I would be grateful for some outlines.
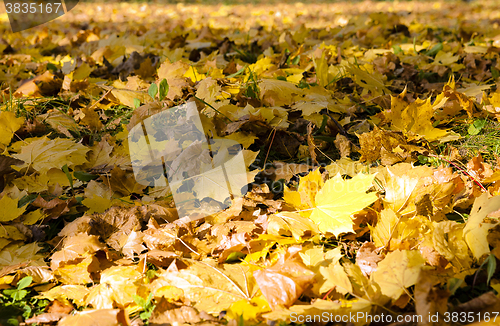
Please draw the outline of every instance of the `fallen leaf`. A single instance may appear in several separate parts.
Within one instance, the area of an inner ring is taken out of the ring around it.
[[[484,255],[490,252],[489,246],[487,239],[488,230],[494,226],[494,224],[483,222],[487,215],[500,209],[500,203],[499,196],[496,196],[489,198],[488,193],[485,193],[476,198],[467,222],[463,230],[463,234],[466,242],[475,258],[479,259]]]
[[[115,309],[92,309],[94,310],[89,310],[78,312],[74,315],[68,316],[59,321],[58,325],[65,326],[106,326],[127,325],[131,325],[127,315],[123,310]]]
[[[324,185],[315,196],[315,205],[310,217],[318,226],[320,231],[324,233],[331,233],[337,237],[342,233],[353,232],[353,222],[350,216],[353,214],[374,202],[377,198],[376,193],[371,193],[367,194],[366,192],[372,185],[374,175],[367,175],[359,174],[348,180],[343,180],[340,174],[326,181]]]
[[[293,304],[312,282],[314,277],[313,272],[306,268],[302,263],[298,256],[294,256],[294,252],[291,250],[289,255],[283,254],[277,263],[272,266],[265,269],[256,270],[253,274],[258,285],[262,293],[273,310],[279,307],[288,307]]]
[[[5,145],[9,145],[15,132],[21,128],[24,123],[25,119],[22,117],[16,117],[15,113],[10,111],[2,111],[0,114],[0,144]]]
[[[372,273],[377,270],[377,265],[383,258],[376,252],[376,248],[374,244],[370,242],[365,242],[359,249],[356,255],[356,263],[360,268],[363,274],[368,277]]]
[[[81,144],[78,144],[69,139],[58,139],[52,140],[45,136],[33,141],[27,145],[21,147],[21,152],[12,156],[25,162],[24,167],[32,168],[41,173],[45,173],[52,168],[61,168],[66,164],[69,168],[87,162],[86,153],[90,150]]]
[[[396,300],[405,292],[407,288],[417,283],[421,269],[426,262],[418,251],[398,250],[390,253],[379,263],[376,271],[372,273],[373,280],[379,284],[383,294],[395,300]]]

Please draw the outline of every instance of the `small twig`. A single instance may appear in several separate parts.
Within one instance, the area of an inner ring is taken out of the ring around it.
[[[109,89],[108,89],[106,93],[98,100],[92,104],[89,108],[90,109],[92,109],[94,107],[108,95],[112,90],[111,88]]]
[[[332,120],[341,134],[347,137],[348,135],[346,131],[345,130],[336,119],[331,116],[329,112],[326,112],[326,113]]]
[[[147,252],[145,255],[143,268],[142,273],[143,274],[145,274],[147,265]]]
[[[179,241],[188,249],[192,252],[198,255],[199,256],[201,256],[201,254],[200,254],[193,249],[185,242],[180,238],[174,235],[170,234],[166,232],[165,231],[165,235],[169,236]]]
[[[394,233],[400,222],[402,218],[402,215],[400,215],[397,222],[392,229],[390,234],[389,239],[388,239],[384,249],[386,253],[387,252],[390,250],[390,243],[393,237]]]
[[[316,149],[323,155],[327,158],[333,163],[336,161],[334,160],[327,155],[322,151],[314,144],[313,144],[315,148]]]
[[[224,117],[231,122],[235,122],[232,120],[224,114],[220,112],[220,111],[216,109],[211,105],[203,100],[194,95],[193,96],[194,98],[206,105],[212,109],[216,112]]]
[[[273,133],[272,139],[267,152],[266,155],[263,166],[265,168],[268,156],[272,145],[274,141],[274,138],[276,134],[276,128],[274,128]]]
[[[464,224],[467,220],[464,216],[464,215],[459,212],[455,210],[452,211],[457,214],[461,217],[462,217],[462,218],[464,222]]]
[[[312,160],[314,165],[317,165],[318,163],[316,157],[314,139],[312,135],[313,127],[313,123],[311,122],[310,121],[307,127],[307,142],[310,156]]]
[[[328,291],[322,299],[322,300],[326,300],[326,299],[330,293],[334,290],[334,287]]]

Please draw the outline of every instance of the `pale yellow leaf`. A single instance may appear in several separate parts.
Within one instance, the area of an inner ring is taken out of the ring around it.
[[[319,231],[315,223],[308,218],[304,217],[296,212],[279,212],[281,213],[273,214],[268,216],[268,223],[267,232],[268,234],[285,235],[292,235],[295,239],[300,240],[300,238],[307,235],[311,236],[317,234]]]
[[[494,226],[494,224],[484,222],[484,220],[489,213],[496,211],[500,209],[500,196],[496,196],[488,198],[488,193],[483,193],[481,196],[476,198],[463,232],[466,242],[472,252],[473,256],[477,259],[490,252],[489,245],[487,240],[488,230]]]
[[[385,259],[378,263],[378,267],[376,271],[371,274],[373,280],[379,284],[382,294],[396,300],[404,293],[405,289],[413,285],[417,282],[420,272],[425,263],[425,260],[422,256],[419,251],[397,250],[388,254]]]
[[[321,286],[318,293],[325,293],[334,288],[338,292],[345,295],[353,291],[351,283],[343,267],[338,263],[330,264],[327,266],[320,266],[319,269],[320,274],[322,275],[325,281]]]

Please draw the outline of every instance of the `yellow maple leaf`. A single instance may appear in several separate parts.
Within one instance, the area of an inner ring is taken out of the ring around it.
[[[26,236],[24,234],[19,231],[19,229],[14,226],[10,225],[2,225],[0,228],[0,238],[4,238],[16,240],[25,240]],[[3,251],[1,254],[0,255],[2,255]]]
[[[415,245],[419,238],[419,228],[427,224],[426,218],[418,215],[410,218],[402,217],[398,215],[391,209],[385,209],[380,212],[380,215],[378,221],[375,227],[370,227],[375,245],[378,247],[384,247],[389,250],[410,248]]]
[[[167,96],[169,99],[173,99],[177,96],[182,96],[182,88],[189,85],[186,79],[183,75],[187,72],[190,67],[187,63],[180,61],[176,61],[172,64],[168,59],[160,65],[157,71],[159,80],[166,79],[168,83],[169,89]]]
[[[99,240],[97,236],[85,234],[86,233],[81,233],[68,237],[64,240],[62,249],[54,253],[51,257],[51,268],[55,270],[61,267],[60,266],[72,261],[80,259],[80,258],[90,256],[99,250],[103,249],[103,244]]]
[[[85,206],[89,208],[88,214],[90,214],[95,212],[102,213],[112,206],[113,202],[113,197],[112,199],[113,192],[108,186],[103,183],[96,182],[94,179],[87,184],[85,191],[85,197],[82,202]]]
[[[488,193],[484,193],[481,197],[476,198],[469,217],[463,230],[463,234],[466,242],[475,258],[478,259],[482,256],[490,252],[489,245],[487,240],[488,230],[496,225],[495,224],[483,222],[487,215],[492,212],[496,211],[500,209],[500,196],[495,196],[488,199]]]
[[[189,267],[178,271],[162,271],[155,280],[148,285],[156,297],[163,296],[169,298],[175,298],[180,294],[179,290],[181,290],[184,298],[190,300],[196,309],[205,311],[208,313],[219,313],[223,310],[227,310],[232,304],[240,300],[250,300],[250,296],[257,288],[255,285],[249,288],[245,287],[250,284],[246,282],[251,276],[251,268],[242,264],[232,265],[228,264],[218,265],[207,260],[206,262],[192,261]]]
[[[452,52],[439,51],[435,57],[434,62],[434,64],[448,66],[455,62],[459,60],[460,56],[458,55],[454,56]]]
[[[300,256],[304,264],[308,267],[313,267],[319,264],[325,260],[325,256],[324,249],[322,246],[315,246],[315,247],[304,249],[300,252],[299,251],[299,256]],[[330,251],[336,250],[338,253],[338,259],[335,259],[334,262],[337,262],[342,256],[340,251],[341,247],[338,247]]]
[[[200,74],[194,66],[191,66],[186,72],[183,76],[189,78],[194,82],[197,82],[202,80],[206,78],[206,75],[204,74]]]
[[[294,103],[303,93],[302,89],[298,88],[292,83],[286,81],[274,79],[264,79],[259,83],[259,87],[261,94],[262,102],[270,106],[277,106],[290,105]]]
[[[57,110],[53,110],[45,114],[37,116],[43,119],[43,121],[47,123],[54,129],[61,133],[70,138],[73,137],[69,131],[78,131],[80,127],[75,121],[74,118],[63,112]]]
[[[324,282],[319,289],[319,293],[325,293],[334,287],[337,292],[343,294],[352,293],[353,289],[349,278],[344,269],[339,262],[337,262],[327,265],[329,266],[319,266],[319,273],[324,277]]]
[[[16,118],[15,113],[10,111],[2,111],[0,114],[0,144],[7,145],[9,144],[12,138],[14,133],[23,125],[25,119],[22,117]]]
[[[463,233],[464,224],[458,223],[454,221],[443,221],[439,222],[432,222],[432,234],[426,234],[432,244],[432,247],[442,256],[449,261],[452,265],[456,266],[456,270],[461,270],[469,266],[470,266],[471,259],[467,244],[464,238]]]
[[[325,87],[327,86],[330,81],[329,78],[330,77],[328,73],[328,58],[326,54],[329,50],[324,50],[321,55],[321,58],[318,58],[314,59],[313,57],[314,66],[316,71],[317,81],[320,86]]]
[[[353,76],[356,83],[360,86],[370,91],[375,96],[386,94],[390,92],[384,84],[383,76],[375,72],[370,73],[362,69],[362,68],[351,65],[345,69]]]
[[[385,259],[380,262],[376,271],[372,273],[374,281],[378,283],[381,289],[381,293],[395,300],[397,300],[402,295],[406,288],[416,284],[422,267],[425,263],[425,260],[422,256],[419,251],[397,250],[388,254]]]
[[[86,286],[82,285],[61,285],[53,288],[40,294],[37,298],[47,299],[51,301],[58,300],[62,302],[67,302],[68,299],[72,300],[75,303],[80,306],[85,306],[85,298],[89,292],[89,290]]]
[[[385,179],[385,186],[384,188],[386,192],[385,196],[384,201],[387,207],[392,209],[394,212],[398,212],[404,208],[408,203],[409,199],[416,187],[419,181],[419,178],[413,178],[407,174],[401,175],[397,175],[387,168],[387,176]]]
[[[386,112],[386,118],[391,121],[393,130],[402,131],[413,135],[413,139],[417,139],[424,138],[429,141],[442,140],[442,141],[455,140],[460,138],[460,136],[454,132],[436,128],[433,125],[433,118],[435,110],[444,104],[445,100],[444,98],[437,100],[432,105],[430,98],[426,100],[418,99],[412,103],[409,103],[404,99],[406,95],[406,88],[400,95],[395,97],[391,96],[391,108],[390,112]]]
[[[52,168],[62,168],[65,164],[69,167],[85,163],[87,160],[86,153],[90,150],[83,145],[75,142],[69,139],[60,138],[52,140],[45,136],[44,137],[37,139],[26,145],[21,147],[21,153],[13,155],[14,157],[24,161],[26,167],[31,167],[41,173],[46,172]]]
[[[296,240],[300,240],[303,236],[308,234],[313,235],[317,233],[317,227],[310,219],[306,218],[295,212],[282,212],[274,214],[268,216],[268,223],[267,232],[268,234],[283,235],[292,235]]]
[[[77,80],[78,81],[83,80],[89,76],[92,71],[92,69],[88,64],[84,62],[84,63],[80,65],[77,69],[74,70],[73,75],[73,80]]]
[[[25,206],[18,208],[18,201],[17,199],[13,199],[6,195],[4,195],[0,200],[0,207],[2,208],[0,211],[0,222],[6,222],[11,221],[15,219],[21,215],[25,210],[27,206]]]
[[[109,309],[113,307],[113,303],[123,306],[134,302],[134,297],[137,293],[139,284],[138,283],[142,275],[134,266],[114,266],[107,269],[101,273],[100,284],[93,287],[90,291],[86,299],[86,303],[91,305],[96,308],[101,309]]]
[[[42,210],[41,209],[37,209],[37,210],[29,212],[23,216],[23,224],[26,225],[32,225],[39,221],[43,220],[46,216]]]
[[[80,124],[82,124],[87,127],[92,131],[98,131],[102,130],[103,126],[98,113],[95,108],[89,107],[85,107],[81,109]]]
[[[314,272],[304,266],[300,257],[295,256],[293,252],[297,249],[292,247],[285,253],[278,255],[277,263],[264,269],[256,270],[253,275],[263,295],[266,299],[273,310],[281,306],[287,307],[293,304],[301,295],[314,281]]]
[[[43,261],[45,255],[36,253],[42,248],[35,242],[26,245],[12,244],[6,247],[2,248],[2,251],[0,251],[0,266],[8,266],[28,262],[30,266],[43,266],[47,264]],[[8,233],[12,230],[18,230],[14,227],[9,225],[5,225],[0,227],[0,229],[5,229]],[[26,240],[23,238],[15,238],[12,236],[9,238],[16,240]],[[0,232],[0,237],[4,236]]]
[[[257,138],[258,140],[258,137],[254,135],[243,133],[245,132],[235,132],[231,134],[224,137],[226,139],[234,140],[235,141],[242,145],[245,149],[252,145]]]
[[[364,208],[372,203],[377,199],[376,193],[365,193],[371,186],[375,175],[369,175],[359,174],[348,180],[343,180],[339,173],[333,178],[328,180],[315,197],[315,206],[310,217],[313,221],[317,223],[320,231],[324,233],[333,233],[337,238],[339,234],[347,232],[354,232],[352,219],[350,215]]]
[[[110,165],[111,158],[110,156],[113,150],[113,146],[108,141],[109,137],[103,137],[99,143],[94,143],[88,156],[88,163],[85,164],[85,167],[91,168]]]
[[[209,78],[203,79],[197,86],[196,96],[203,100],[212,106],[215,105],[216,101],[221,94],[221,86],[219,86],[216,80],[210,77]]]
[[[90,275],[89,266],[94,262],[95,265],[95,256],[85,255],[86,257],[80,262],[67,264],[58,268],[54,271],[54,275],[56,276],[59,281],[65,284],[76,284],[74,285],[92,283],[93,281]]]
[[[254,297],[250,300],[243,299],[238,301],[234,302],[228,310],[228,314],[229,318],[234,319],[238,319],[242,315],[244,320],[257,320],[258,316],[262,314],[271,310],[268,303],[264,297],[262,295]]]
[[[104,180],[104,182],[110,189],[119,193],[123,195],[123,196],[127,196],[133,193],[141,193],[146,186],[140,184],[135,181],[135,179],[130,177],[127,173],[127,171],[116,166],[111,172],[111,177]]]
[[[311,213],[311,211],[304,211],[307,209],[311,208],[315,206],[315,197],[319,190],[323,186],[324,182],[319,169],[314,170],[304,177],[300,177],[299,185],[296,192],[291,190],[285,186],[284,193],[284,201],[292,205],[300,211],[301,215],[308,217]]]
[[[379,247],[389,245],[390,248],[394,248],[387,242],[391,239],[391,243],[395,242],[393,232],[395,232],[394,228],[398,225],[398,217],[395,212],[391,209],[385,209],[380,212],[380,215],[378,221],[375,227],[371,227],[371,232],[375,246]]]
[[[106,98],[111,101],[119,103],[129,107],[134,107],[134,99],[138,99],[142,103],[148,103],[154,100],[146,92],[142,91],[135,91],[127,89],[116,88],[109,86],[100,86],[110,92]]]

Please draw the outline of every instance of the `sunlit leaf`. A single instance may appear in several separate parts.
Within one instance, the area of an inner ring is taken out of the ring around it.
[[[320,231],[326,233],[331,233],[338,237],[342,233],[349,232],[353,232],[353,223],[351,217],[352,214],[360,210],[374,202],[377,198],[375,193],[367,193],[367,191],[372,185],[374,175],[369,175],[359,174],[348,180],[343,180],[339,173],[334,178],[327,180],[324,185],[315,196],[315,206],[311,214],[310,218],[317,224]]]

